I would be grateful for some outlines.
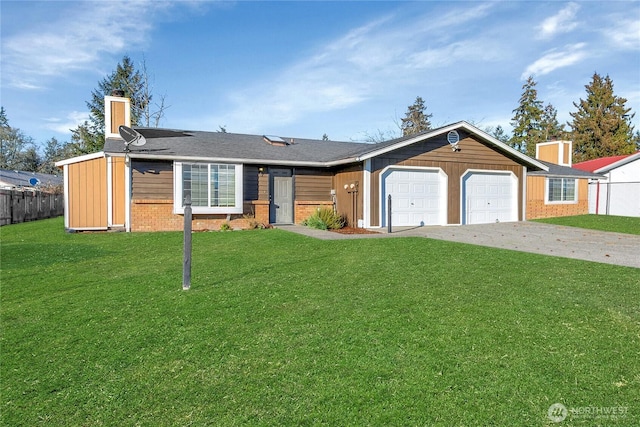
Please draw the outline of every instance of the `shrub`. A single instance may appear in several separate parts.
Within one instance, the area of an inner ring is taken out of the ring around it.
[[[220,226],[220,231],[230,231],[232,229],[230,224],[227,222],[223,222]]]
[[[345,218],[330,208],[319,208],[314,214],[302,222],[301,224],[309,227],[323,230],[340,229],[344,227],[346,222]]]

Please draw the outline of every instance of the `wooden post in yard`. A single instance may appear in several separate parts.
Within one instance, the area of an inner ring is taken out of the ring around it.
[[[191,263],[192,241],[192,216],[191,197],[189,193],[185,198],[184,203],[184,246],[183,269],[183,282],[182,286],[183,290],[189,290],[191,282]]]
[[[392,232],[392,197],[390,193],[388,196],[388,201],[387,205],[388,209],[388,217],[387,221],[388,229],[388,233],[391,234]]]

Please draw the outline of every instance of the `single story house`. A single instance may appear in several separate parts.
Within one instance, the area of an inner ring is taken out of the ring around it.
[[[45,189],[49,190],[63,185],[63,176],[34,172],[0,169],[0,188],[4,189],[33,190]]]
[[[589,214],[595,214],[640,217],[640,151],[632,154],[607,157],[581,162],[574,165],[575,168],[585,171],[603,175],[604,179],[589,182]]]
[[[58,166],[63,168],[66,199],[65,228],[74,230],[121,229],[129,231],[181,230],[183,226],[184,197],[191,195],[194,230],[218,229],[225,221],[233,227],[246,227],[249,221],[274,224],[300,223],[320,207],[333,207],[348,218],[350,225],[369,228],[386,227],[390,218],[393,226],[468,224],[526,220],[527,216],[527,175],[537,171],[549,171],[549,165],[525,155],[466,122],[462,121],[418,134],[376,144],[312,140],[301,138],[148,128],[135,128],[136,141],[126,144],[118,132],[119,124],[128,124],[129,99],[116,97],[105,97],[106,141],[103,151],[58,162]]]
[[[589,210],[589,193],[588,188],[589,180],[599,180],[603,177],[597,174],[572,167],[572,141],[551,141],[536,144],[536,159],[547,166],[547,170],[530,171],[527,175],[527,204],[526,217],[529,221],[533,219],[587,214]]]

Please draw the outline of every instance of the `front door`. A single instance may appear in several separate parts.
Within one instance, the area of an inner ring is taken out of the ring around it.
[[[270,222],[278,224],[289,224],[293,223],[293,182],[292,171],[289,169],[273,169],[270,171],[271,179],[271,189]]]

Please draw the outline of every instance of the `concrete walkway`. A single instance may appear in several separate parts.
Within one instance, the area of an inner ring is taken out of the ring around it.
[[[607,232],[532,222],[512,222],[491,224],[456,226],[429,226],[413,228],[402,227],[394,229],[390,235],[386,229],[376,229],[377,234],[364,234],[348,235],[332,232],[312,229],[297,225],[278,226],[277,228],[324,240],[335,240],[361,238],[423,237],[541,254],[640,268],[640,235],[633,235]]]

